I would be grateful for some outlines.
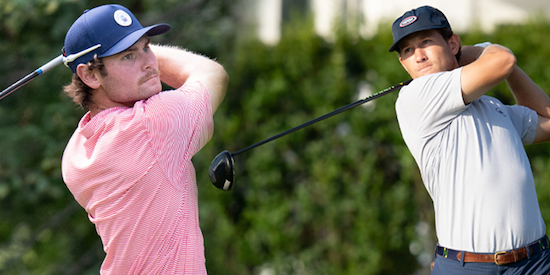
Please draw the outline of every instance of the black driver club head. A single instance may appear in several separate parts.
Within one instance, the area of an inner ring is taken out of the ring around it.
[[[228,150],[224,150],[215,157],[210,165],[209,170],[209,176],[212,183],[218,188],[225,191],[229,191],[233,186],[234,176],[233,159],[232,155]]]

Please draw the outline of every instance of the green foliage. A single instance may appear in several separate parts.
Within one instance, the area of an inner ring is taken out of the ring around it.
[[[210,162],[221,150],[236,151],[360,99],[359,92],[366,89],[375,92],[408,79],[396,56],[387,52],[392,39],[388,24],[382,25],[377,35],[367,40],[345,31],[339,32],[335,41],[329,42],[315,35],[311,17],[286,23],[280,44],[271,47],[249,39],[241,33],[236,13],[237,1],[210,0],[168,1],[152,0],[128,0],[118,2],[132,9],[143,25],[168,21],[173,31],[153,39],[154,43],[176,44],[217,59],[228,70],[231,80],[226,98],[215,115],[215,132],[212,141],[194,157],[199,187],[201,227],[205,238],[207,267],[210,274],[413,274],[420,269],[423,257],[431,257],[434,241],[432,203],[421,182],[416,165],[401,137],[394,111],[396,92],[303,129],[235,157],[236,179],[234,190],[222,192],[211,185],[207,173]],[[70,81],[70,71],[60,67],[35,80],[0,102],[0,274],[97,274],[104,255],[100,241],[84,210],[76,203],[61,179],[60,162],[64,148],[84,111],[77,108],[61,91],[62,86]],[[3,61],[0,70],[0,86],[6,87],[59,54],[67,29],[84,9],[106,3],[105,1],[39,0],[17,1],[0,1],[0,55]],[[508,46],[518,56],[518,64],[546,91],[550,90],[550,67],[546,66],[544,57],[548,56],[549,23],[541,18],[525,24],[501,26],[490,35],[475,31],[460,35],[464,44],[490,41]],[[534,171],[541,208],[547,224],[550,218],[550,181],[548,144],[527,146]],[[491,93],[512,105],[513,99],[505,85],[500,85]]]
[[[60,162],[64,148],[84,111],[79,109],[61,91],[62,86],[70,82],[71,72],[62,65],[39,77],[0,102],[0,274],[97,274],[104,255],[100,240],[86,213],[75,201],[63,182],[61,175]],[[0,56],[2,63],[0,70],[0,85],[3,89],[60,54],[66,31],[84,10],[112,1],[34,0],[8,0],[0,2]],[[213,34],[231,16],[228,12],[232,1],[180,1],[169,3],[162,1],[138,1],[129,0],[118,2],[131,8],[144,26],[153,22],[169,22],[174,29],[166,35],[153,38],[154,43],[163,43],[167,41],[213,55],[224,52],[222,41],[231,42],[231,24],[226,24],[227,33]],[[188,22],[194,22],[187,33],[177,29]],[[200,30],[213,39],[198,39]],[[165,21],[166,14],[178,18]],[[197,12],[203,10],[209,16]]]
[[[430,257],[435,240],[434,231],[424,228],[433,226],[433,207],[419,177],[417,167],[401,138],[394,111],[395,93],[376,100],[374,107],[356,108],[235,157],[236,185],[230,193],[220,193],[218,189],[201,186],[201,222],[207,247],[208,268],[211,273],[256,274],[267,272],[274,274],[411,274],[420,267],[416,258]],[[395,55],[386,53],[391,41],[391,33],[383,28],[373,39],[363,40],[343,33],[334,43],[329,43],[314,35],[310,21],[293,22],[277,46],[271,47],[248,41],[235,47],[232,62],[225,64],[232,78],[228,95],[215,117],[216,132],[212,141],[196,158],[197,171],[207,171],[208,160],[224,149],[234,152],[356,100],[358,87],[366,84],[379,90],[409,78],[399,64]],[[533,27],[532,33],[547,33],[548,22],[536,21],[525,25],[501,26],[492,34],[477,32],[462,34],[464,45],[487,41],[509,45],[518,57],[518,62],[545,90],[549,88],[536,73],[529,72],[533,59],[539,62],[545,39],[525,37],[528,49],[516,49],[517,34]],[[540,186],[550,179],[541,172],[547,166],[547,149],[531,154],[543,213],[550,214],[548,207],[550,193]],[[492,94],[513,105],[513,98],[505,85],[500,85]],[[199,173],[199,182],[209,184],[208,175]],[[223,264],[213,263],[219,257],[230,261]]]

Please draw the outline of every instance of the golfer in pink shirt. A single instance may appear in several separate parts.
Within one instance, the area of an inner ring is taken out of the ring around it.
[[[197,189],[195,172],[191,159],[211,138],[213,131],[213,114],[224,97],[229,78],[223,67],[211,59],[174,47],[151,45],[149,37],[161,34],[171,29],[164,23],[143,28],[129,9],[119,5],[103,5],[87,11],[76,20],[66,35],[64,51],[66,56],[91,49],[92,51],[67,64],[73,72],[72,83],[65,87],[65,91],[76,103],[89,110],[80,121],[64,152],[62,163],[63,179],[77,201],[86,210],[102,241],[106,256],[101,268],[101,274],[206,274],[203,237],[199,227]],[[161,81],[177,89],[162,92]]]

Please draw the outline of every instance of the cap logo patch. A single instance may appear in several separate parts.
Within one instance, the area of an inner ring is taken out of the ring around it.
[[[129,14],[122,10],[117,10],[114,14],[114,18],[117,23],[121,26],[125,26],[123,27],[130,26],[132,23],[132,19],[129,15]]]
[[[413,23],[417,20],[417,17],[413,15],[414,16],[410,16],[402,20],[399,25],[401,27],[405,27]]]

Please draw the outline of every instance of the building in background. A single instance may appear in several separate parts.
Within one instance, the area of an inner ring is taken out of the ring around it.
[[[245,0],[250,12],[254,14],[253,22],[255,22],[258,37],[264,43],[270,45],[278,44],[281,34],[281,27],[285,20],[289,20],[289,14],[293,11],[313,14],[315,28],[318,34],[328,40],[334,38],[333,26],[337,19],[344,19],[343,22],[351,26],[357,26],[358,34],[365,38],[373,36],[381,23],[387,23],[389,27],[393,20],[408,10],[424,5],[434,6],[446,14],[455,32],[460,33],[472,28],[479,28],[484,31],[489,32],[497,25],[505,23],[520,23],[534,16],[545,16],[550,17],[550,1],[544,0],[467,0],[457,1],[435,0],[289,0]]]

